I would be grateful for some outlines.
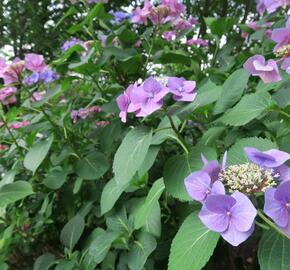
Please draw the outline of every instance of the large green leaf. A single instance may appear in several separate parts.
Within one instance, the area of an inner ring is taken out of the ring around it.
[[[290,270],[290,240],[283,236],[272,230],[267,230],[269,231],[265,231],[259,244],[258,257],[261,270]]]
[[[137,211],[135,215],[135,228],[138,229],[145,225],[147,220],[157,203],[165,187],[164,183],[162,178],[156,181],[155,181],[153,185],[148,194],[144,203]]]
[[[53,140],[53,136],[52,136],[47,139],[39,142],[38,142],[32,146],[32,147],[26,155],[24,159],[24,166],[28,169],[32,171],[34,173],[41,164],[47,155],[50,148],[52,144]]]
[[[138,270],[142,269],[146,262],[148,257],[155,249],[157,245],[156,241],[154,237],[148,233],[144,232],[142,232],[137,236],[137,240],[135,242],[128,255],[128,265],[130,270]]]
[[[121,183],[117,183],[113,177],[107,184],[106,184],[102,192],[101,196],[101,200],[100,204],[101,208],[101,213],[104,214],[111,210],[120,196],[128,186],[128,183],[123,184]]]
[[[4,185],[0,188],[0,207],[4,207],[11,203],[13,203],[26,197],[32,194],[33,194],[32,185],[28,182],[22,181],[18,181],[16,182]]]
[[[76,216],[75,216],[71,219],[69,221],[63,228],[61,232],[60,238],[62,243],[69,249],[72,250],[78,241],[82,234],[84,230],[85,224],[84,220],[82,216],[77,214]]]
[[[184,181],[185,177],[189,175],[190,173],[198,170],[202,168],[201,154],[203,154],[208,160],[212,160],[216,159],[216,152],[212,148],[206,147],[194,147],[192,151],[188,156],[184,155],[179,155],[173,156],[167,160],[164,167],[163,176],[166,190],[169,194],[178,199],[184,201],[188,201],[192,200],[188,194],[185,188]],[[189,165],[192,168],[189,171]]]
[[[34,265],[33,270],[48,270],[54,263],[55,256],[54,255],[50,253],[46,253],[37,258]]]
[[[67,175],[67,171],[62,168],[63,167],[58,166],[51,169],[46,177],[43,182],[45,186],[51,189],[59,189],[64,183],[66,179]]]
[[[198,217],[197,212],[194,212],[186,218],[173,240],[171,247],[169,259],[168,270],[201,270],[210,258],[215,248],[219,238],[219,234],[211,231],[202,224]]]
[[[86,180],[94,180],[100,178],[108,170],[110,165],[105,155],[99,152],[94,152],[79,160],[76,165],[76,173],[82,178]]]
[[[230,165],[237,164],[241,164],[249,162],[249,160],[246,155],[244,151],[245,146],[246,147],[253,147],[258,149],[262,151],[266,151],[275,148],[277,148],[277,145],[271,141],[270,140],[256,137],[253,137],[249,138],[244,138],[239,140],[229,149],[227,157],[227,164]]]
[[[266,111],[266,110],[271,104],[271,96],[266,92],[256,92],[258,93],[251,94],[244,96],[236,106],[229,110],[220,118],[218,120],[228,125],[237,126],[241,126],[246,124],[252,120],[256,118]]]
[[[91,257],[95,263],[99,263],[103,261],[107,254],[114,240],[115,241],[119,235],[119,233],[117,232],[108,232],[104,231],[98,235],[97,236],[89,248],[88,253]]]
[[[133,177],[142,164],[145,158],[149,148],[151,142],[152,136],[152,132],[142,128],[135,128],[128,133],[122,142],[115,155],[113,165],[113,171],[115,175],[115,179],[117,183],[122,183],[124,184],[129,182]]]
[[[216,114],[222,113],[225,111],[237,102],[241,97],[245,88],[246,88],[249,77],[249,73],[243,69],[238,69],[230,75],[224,83],[222,87],[222,91],[220,96],[215,105],[213,113]]]

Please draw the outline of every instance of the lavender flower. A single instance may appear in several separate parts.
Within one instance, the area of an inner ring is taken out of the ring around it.
[[[30,86],[31,86],[39,82],[39,73],[32,73],[30,76],[28,75],[24,77],[23,82],[25,85]]]
[[[285,152],[274,149],[273,149],[263,152],[255,148],[247,147],[246,146],[245,151],[249,159],[253,162],[264,168],[267,168],[274,169],[274,172],[278,173],[280,181],[285,181],[290,180],[290,169],[285,163],[286,161],[290,159],[290,154],[289,154]]]
[[[195,88],[196,84],[195,81],[188,81],[183,78],[171,77],[170,77],[168,81],[167,87],[168,87],[170,91],[173,95],[174,100],[181,101],[186,101],[190,102],[194,100],[196,96]]]
[[[73,38],[65,42],[61,47],[62,52],[65,52],[66,51],[75,45],[78,45],[76,44],[83,46],[85,48],[84,42],[81,40],[77,38],[73,37]]]
[[[286,27],[284,28],[277,28],[273,30],[271,38],[273,41],[277,43],[275,47],[274,46],[274,51],[276,51],[283,48],[285,46],[289,44],[290,44],[290,18],[289,18],[286,23]]]
[[[47,84],[56,80],[59,79],[59,74],[54,71],[48,69],[44,71],[39,74],[39,80],[46,84]]]
[[[32,53],[30,54],[26,54],[25,57],[25,67],[29,70],[33,72],[37,72],[37,73],[41,72],[45,70],[47,66],[46,66],[43,55],[41,55]]]
[[[254,220],[257,214],[257,212],[255,208],[249,199],[243,194],[239,192],[236,192],[231,195],[210,195],[205,202],[199,214],[199,217],[204,224],[206,226],[211,230],[215,231],[220,233],[223,238],[233,246],[237,246],[246,240],[253,233],[254,229]]]
[[[244,67],[250,74],[254,76],[258,76],[262,79],[264,83],[276,82],[281,80],[281,77],[279,73],[277,63],[273,60],[269,60],[266,64],[264,56],[260,55],[256,55],[252,57],[251,57],[244,63]]]
[[[125,20],[130,18],[131,16],[132,15],[122,11],[115,11],[117,12],[112,11],[108,12],[115,17],[114,18],[113,23],[117,24],[120,23]]]
[[[216,181],[212,182],[212,180],[209,174],[204,171],[199,171],[191,174],[185,178],[185,186],[187,191],[191,198],[195,200],[200,202],[204,202],[210,194],[225,194],[225,189],[223,185],[220,181]]]
[[[136,112],[137,110],[136,116],[139,117],[145,117],[149,115],[155,111],[160,109],[161,108],[163,104],[163,100],[164,96],[168,93],[169,90],[152,77],[150,77],[144,81],[143,85],[137,88],[132,89],[131,96],[130,95],[131,102],[135,108],[134,108]]]
[[[0,90],[0,102],[4,105],[8,105],[16,103],[17,99],[16,99],[15,95],[17,91],[18,90],[14,87],[6,87]]]
[[[290,237],[290,181],[286,181],[282,183],[281,183],[278,188],[270,188],[266,190],[265,194],[265,198],[264,211],[269,217],[273,219],[276,224]]]

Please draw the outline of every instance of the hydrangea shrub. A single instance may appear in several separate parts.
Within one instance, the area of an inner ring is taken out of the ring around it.
[[[242,21],[226,17],[206,17],[201,19],[189,12],[190,3],[176,0],[146,1],[120,10],[108,10],[108,1],[70,1],[72,6],[56,25],[63,23],[70,16],[77,16],[79,22],[68,29],[69,36],[50,61],[37,52],[27,52],[23,58],[0,59],[0,100],[1,104],[0,119],[0,218],[1,222],[0,269],[52,269],[61,270],[84,269],[150,270],[251,269],[271,270],[288,269],[290,262],[288,254],[290,246],[290,76],[290,26],[287,13],[290,1],[259,0],[256,4],[256,13],[250,14]]]

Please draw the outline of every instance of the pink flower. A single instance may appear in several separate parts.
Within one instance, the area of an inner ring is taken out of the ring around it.
[[[8,149],[8,146],[0,144],[0,151],[4,151]]]
[[[103,111],[102,110],[100,106],[94,105],[96,106],[93,106],[89,108],[89,112],[96,113]]]
[[[9,128],[12,129],[19,129],[27,126],[30,125],[30,122],[26,120],[23,120],[25,121],[13,123],[8,125]]]
[[[108,121],[98,121],[95,123],[97,127],[103,127],[108,125],[111,123]]]
[[[42,100],[43,97],[46,93],[46,91],[42,91],[40,92],[34,92],[32,96],[33,101],[38,101]]]
[[[14,61],[13,63],[7,66],[0,73],[0,77],[3,78],[5,85],[18,82],[19,77],[25,67],[25,65],[24,61]]]
[[[176,32],[174,31],[168,31],[164,32],[162,36],[165,40],[170,41],[174,40],[174,39],[176,36]]]
[[[44,58],[42,55],[32,53],[30,54],[26,54],[25,57],[25,65],[27,69],[33,72],[40,72],[44,71],[47,67],[45,63]]]
[[[252,57],[251,57],[244,63],[244,67],[250,74],[254,76],[258,76],[262,79],[264,83],[276,82],[281,80],[281,76],[280,76],[277,64],[274,60],[270,60],[266,63],[264,56],[260,55],[256,55]]]
[[[0,90],[0,100],[3,105],[7,105],[16,103],[17,99],[16,100],[15,94],[17,91],[18,90],[14,87],[6,87]]]
[[[187,45],[191,45],[190,46],[194,45],[198,45],[204,47],[208,46],[208,42],[209,41],[205,40],[199,38],[197,39],[193,39],[187,40]]]
[[[162,0],[161,3],[166,6],[169,7],[170,11],[170,16],[176,16],[180,15],[180,14],[185,12],[185,6],[181,3],[180,3],[176,0]]]
[[[247,41],[248,37],[249,37],[249,33],[242,31],[241,36],[243,38]]]
[[[181,18],[177,18],[173,23],[173,24],[176,29],[181,31],[192,28],[192,24],[187,20]]]
[[[107,40],[107,36],[106,35],[102,35],[101,38],[101,43],[103,48],[107,47],[106,46]]]
[[[146,26],[149,17],[151,13],[152,7],[152,6],[149,0],[145,0],[144,6],[143,8],[137,7],[135,11],[134,9],[132,20],[133,23],[141,24],[145,24]]]

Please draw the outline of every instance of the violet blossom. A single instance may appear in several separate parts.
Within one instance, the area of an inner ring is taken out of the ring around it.
[[[258,76],[262,79],[264,83],[276,82],[281,80],[281,76],[280,76],[277,64],[274,60],[270,60],[266,63],[264,56],[260,55],[256,55],[252,57],[251,57],[244,63],[244,67],[250,74],[254,76]]]
[[[46,66],[43,55],[35,54],[36,53],[25,54],[25,67],[29,70],[33,72],[37,72],[37,73],[41,72],[45,70],[47,66]]]
[[[282,230],[290,237],[290,181],[286,181],[281,183],[278,187],[279,188],[271,188],[267,189],[265,193],[265,197],[264,212],[271,218],[272,218],[279,228]]]
[[[253,233],[254,229],[254,220],[257,214],[257,211],[247,196],[240,192],[237,191],[231,195],[210,195],[206,200],[199,214],[199,217],[205,226],[207,226],[210,230],[214,231],[219,232],[222,237],[233,246],[237,246],[246,240]]]
[[[115,11],[117,12],[112,11],[108,12],[115,17],[114,18],[113,23],[117,24],[120,23],[125,20],[130,18],[131,16],[132,15],[122,11]]]
[[[278,44],[274,47],[274,51],[276,51],[286,45],[290,44],[290,18],[289,18],[286,23],[286,27],[284,28],[277,28],[272,31],[272,34],[271,39]]]
[[[86,50],[86,48],[83,41],[77,38],[74,37],[69,40],[65,41],[63,45],[61,47],[62,52],[65,52],[66,51],[75,45],[79,45],[85,48]]]
[[[17,83],[22,72],[24,71],[25,67],[25,62],[23,61],[17,61],[19,60],[15,61],[11,64],[6,66],[2,71],[0,74],[0,77],[3,78],[5,86],[13,83]]]
[[[152,8],[152,6],[149,0],[145,0],[143,8],[137,7],[133,12],[132,19],[131,19],[133,23],[141,24],[145,24],[146,25],[150,16]]]
[[[198,38],[196,39],[191,39],[187,40],[186,44],[191,46],[194,45],[198,45],[202,47],[204,47],[208,46],[208,41],[203,39]]]
[[[174,31],[165,31],[162,36],[165,40],[170,41],[174,40],[176,36],[176,32]]]
[[[11,129],[19,129],[30,125],[30,122],[26,120],[22,120],[24,121],[9,124],[8,127]]]
[[[196,86],[196,82],[194,81],[188,81],[183,78],[171,77],[170,77],[168,81],[167,87],[168,87],[170,91],[173,95],[174,100],[181,101],[185,101],[190,102],[194,100],[196,96],[195,88]]]
[[[281,181],[285,181],[290,180],[290,168],[286,165],[286,161],[290,159],[290,154],[286,153],[286,152],[275,149],[273,149],[266,151],[262,152],[255,148],[249,147],[245,147],[245,151],[249,159],[253,162],[264,168],[269,168],[274,170],[274,173],[278,173],[280,182]]]

